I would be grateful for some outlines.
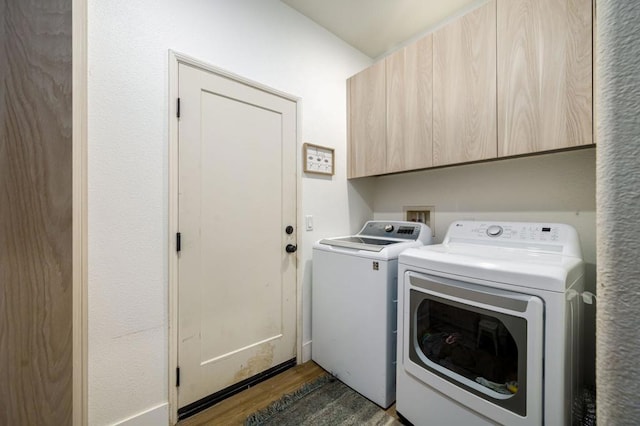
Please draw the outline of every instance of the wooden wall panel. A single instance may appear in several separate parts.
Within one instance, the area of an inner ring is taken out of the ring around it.
[[[517,155],[589,144],[593,142],[592,129],[592,0],[499,0],[497,9],[498,53],[498,137],[499,156]]]
[[[467,162],[493,158],[497,157],[496,97],[496,1],[490,1],[485,5],[453,21],[433,34],[434,68],[433,93],[433,160],[434,166]]]
[[[70,425],[72,417],[72,135],[71,0],[7,0],[3,2],[0,25],[2,33],[0,56],[0,199],[0,425]]]

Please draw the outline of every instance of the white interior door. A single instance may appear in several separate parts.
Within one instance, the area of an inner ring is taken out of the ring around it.
[[[181,241],[178,264],[178,363],[181,383],[178,389],[178,404],[180,408],[284,362],[296,357],[296,257],[284,249],[289,244],[295,245],[295,233],[285,233],[286,226],[296,226],[296,103],[232,79],[180,63],[178,72],[181,113],[178,139],[179,151],[178,218]]]

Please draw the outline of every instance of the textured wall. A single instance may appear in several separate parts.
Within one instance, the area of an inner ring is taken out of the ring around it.
[[[72,410],[72,175],[71,163],[72,148],[71,0],[7,0],[0,5],[0,425],[70,425]]]
[[[606,425],[638,424],[640,420],[640,323],[640,220],[640,51],[640,1],[598,0],[597,5],[597,86],[596,90],[597,108],[597,176],[598,274],[597,355],[597,389],[598,423]]]

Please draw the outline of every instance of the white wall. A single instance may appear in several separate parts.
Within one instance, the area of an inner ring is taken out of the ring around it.
[[[155,415],[166,410],[168,373],[168,109],[168,49],[178,51],[302,99],[302,141],[336,148],[337,172],[332,179],[305,176],[301,179],[303,207],[301,215],[314,214],[315,232],[304,232],[298,255],[303,277],[304,313],[303,341],[310,340],[309,305],[311,242],[324,236],[352,232],[373,213],[367,201],[371,188],[367,182],[346,183],[346,78],[371,64],[371,60],[277,0],[261,0],[105,1],[89,0],[89,159],[89,271],[89,422],[93,425],[111,424],[150,410]]]
[[[374,201],[374,218],[403,220],[403,206],[435,206],[435,242],[441,242],[450,223],[460,219],[479,220],[533,221],[566,223],[574,226],[579,233],[584,257],[587,263],[595,264],[595,149],[579,150],[450,167],[375,178]]]

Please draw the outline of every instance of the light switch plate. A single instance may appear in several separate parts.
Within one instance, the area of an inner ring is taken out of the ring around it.
[[[313,216],[311,215],[306,215],[305,218],[305,227],[306,231],[312,231],[313,229]]]

